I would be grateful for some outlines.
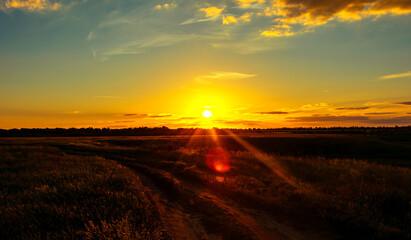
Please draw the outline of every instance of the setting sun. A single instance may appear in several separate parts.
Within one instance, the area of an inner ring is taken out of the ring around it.
[[[204,110],[202,114],[205,118],[209,118],[213,116],[211,111],[209,110]]]

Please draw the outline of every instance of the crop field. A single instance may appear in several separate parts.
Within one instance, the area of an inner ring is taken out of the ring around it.
[[[227,135],[218,135],[211,129],[209,135],[175,136],[113,137],[80,137],[0,138],[0,232],[3,239],[272,239],[411,239],[411,137],[406,135],[332,134],[300,133],[238,134],[228,131]]]

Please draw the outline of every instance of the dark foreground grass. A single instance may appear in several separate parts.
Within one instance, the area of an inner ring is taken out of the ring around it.
[[[0,231],[2,239],[161,239],[165,237],[159,219],[158,213],[147,195],[143,190],[138,177],[130,170],[112,161],[99,157],[91,157],[64,155],[55,148],[39,146],[32,147],[26,146],[14,147],[0,147]]]
[[[287,173],[294,178],[299,185],[302,192],[316,203],[318,209],[323,217],[331,222],[341,232],[353,239],[411,239],[411,169],[407,168],[375,163],[352,159],[327,159],[322,157],[310,158],[284,157],[276,157]]]
[[[201,171],[206,169],[201,160],[204,153],[197,154],[196,149],[179,149],[186,157],[179,157],[178,164],[183,165],[195,164],[185,168],[184,175],[200,178],[210,186],[237,201],[256,208],[261,207],[278,213],[280,208],[288,215],[300,218],[293,222],[309,226],[309,219],[304,216],[308,207],[315,211],[322,219],[331,224],[343,239],[411,239],[411,169],[402,167],[353,159],[341,159],[318,157],[302,157],[267,155],[270,160],[275,162],[276,170],[282,173],[295,186],[293,187],[273,176],[272,172],[259,162],[253,154],[242,151],[230,152],[232,168],[228,173],[216,175]]]
[[[321,153],[285,156],[286,148],[279,152],[265,151],[264,147],[257,145],[269,163],[274,163],[269,167],[254,154],[225,142],[225,147],[231,157],[231,170],[222,174],[208,169],[204,159],[212,144],[207,145],[210,138],[197,138],[198,143],[188,146],[184,139],[126,139],[122,138],[104,139],[81,138],[63,139],[44,139],[36,142],[19,140],[5,141],[0,149],[0,232],[7,238],[42,238],[153,239],[165,237],[158,216],[147,195],[143,192],[136,176],[130,170],[106,159],[116,160],[149,177],[158,187],[176,200],[188,206],[193,199],[198,199],[189,188],[208,191],[237,206],[255,209],[273,215],[275,219],[288,223],[296,229],[322,229],[317,225],[331,225],[340,237],[334,239],[411,239],[411,170],[408,158],[391,159],[384,155],[381,159],[374,159],[372,154],[362,154],[368,158],[356,159],[357,155],[351,152],[333,157]],[[200,199],[187,209],[212,218],[211,207],[206,207],[206,202],[199,204]],[[383,143],[381,152],[395,152],[397,148]],[[410,155],[407,142],[402,142],[403,156]],[[229,234],[234,231],[240,233],[235,226],[226,229],[225,224],[223,230]],[[358,141],[359,149],[370,144]],[[272,140],[255,138],[254,142],[260,141],[264,143]],[[278,171],[288,179],[277,176]],[[204,224],[213,222],[206,218]],[[228,237],[224,239],[240,239]]]

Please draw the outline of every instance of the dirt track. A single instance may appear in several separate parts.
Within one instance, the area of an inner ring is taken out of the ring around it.
[[[209,189],[204,188],[200,188],[189,182],[181,182],[174,178],[168,172],[161,170],[151,170],[151,178],[148,178],[146,173],[143,183],[155,202],[158,209],[161,214],[163,223],[169,235],[172,239],[267,239],[276,240],[333,239],[328,232],[300,231],[286,224],[276,221],[274,217],[262,211],[239,207],[236,203],[213,194]],[[174,189],[179,189],[177,195],[169,189],[161,189],[154,185],[152,181],[172,184]],[[133,168],[141,171],[142,166],[130,166]],[[142,173],[148,170],[143,169]]]
[[[127,148],[101,148],[88,145],[74,143],[69,146],[55,145],[68,154],[97,155],[114,160],[127,167],[132,169],[142,177],[145,189],[150,195],[160,213],[167,237],[173,239],[260,239],[283,240],[336,239],[335,235],[326,228],[307,222],[307,226],[297,228],[293,217],[284,216],[282,212],[275,212],[268,210],[252,208],[246,206],[231,196],[226,196],[220,189],[216,189],[214,185],[199,181],[196,177],[192,178],[176,163],[167,159],[162,159],[161,155],[139,150]],[[289,222],[294,220],[294,225]],[[310,226],[318,226],[313,228]]]

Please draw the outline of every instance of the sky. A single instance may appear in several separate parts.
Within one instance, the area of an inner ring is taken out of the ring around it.
[[[0,128],[108,127],[112,128],[147,127],[259,128],[355,126],[411,126],[411,0],[405,0],[154,0],[0,0]],[[208,109],[213,116],[206,119],[201,113]]]

